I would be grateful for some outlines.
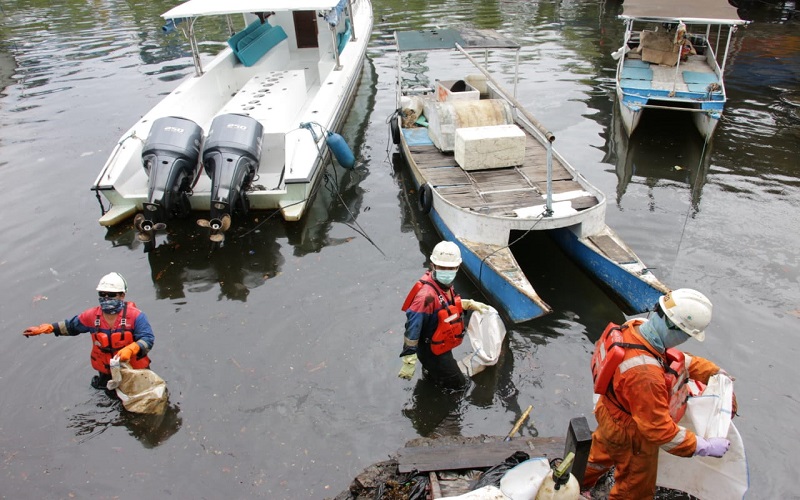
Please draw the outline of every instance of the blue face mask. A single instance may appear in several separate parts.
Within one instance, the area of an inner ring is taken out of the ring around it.
[[[435,279],[441,284],[446,286],[450,286],[454,280],[457,273],[457,269],[453,270],[438,270],[438,268],[435,272]]]
[[[690,336],[669,322],[666,318],[656,314],[652,314],[648,321],[640,326],[639,331],[645,338],[649,342],[660,352],[664,352],[666,349],[674,347],[683,343],[688,340]]]
[[[118,313],[122,310],[124,302],[120,299],[110,298],[104,298],[102,296],[99,300],[101,310],[105,313],[112,314]]]

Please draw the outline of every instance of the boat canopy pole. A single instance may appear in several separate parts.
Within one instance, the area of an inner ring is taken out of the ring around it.
[[[199,54],[199,49],[194,31],[194,25],[198,17],[194,17],[189,20],[189,34],[188,34],[190,45],[191,50],[196,73],[196,76],[202,76],[203,72],[202,66]]]
[[[503,96],[507,100],[516,107],[519,112],[541,133],[548,142],[552,143],[555,139],[555,135],[548,130],[519,103],[515,97],[508,95],[508,93],[492,76],[487,70],[481,67],[479,63],[458,44],[456,44],[456,48],[463,54],[465,55],[470,62],[486,76],[488,81],[490,81]]]
[[[729,28],[728,36],[721,68],[720,69],[720,78],[724,73],[726,64],[730,45],[732,37],[738,27],[731,25]]]
[[[339,58],[338,42],[337,38],[336,27],[335,25],[329,25],[332,38],[334,57],[336,63],[335,66],[334,71],[338,71],[342,69]]]
[[[351,36],[350,41],[357,41],[356,35],[356,31],[354,22],[355,18],[352,5],[352,0],[348,0],[347,7],[348,16],[351,21]]]

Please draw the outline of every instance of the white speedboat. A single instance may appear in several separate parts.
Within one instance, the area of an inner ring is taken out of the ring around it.
[[[550,306],[540,298],[509,247],[531,231],[545,231],[568,255],[618,296],[631,312],[645,312],[667,289],[605,222],[606,197],[553,149],[554,135],[545,129],[469,52],[484,54],[498,49],[518,53],[519,46],[491,31],[444,30],[395,33],[399,53],[398,110],[390,122],[392,138],[409,164],[418,191],[420,209],[429,215],[441,236],[460,245],[464,267],[486,295],[514,322],[527,321],[552,311]],[[475,74],[458,76],[450,80],[434,80],[414,71],[445,66],[423,60],[431,51],[446,50],[473,63]]]
[[[623,14],[619,16],[626,23],[623,46],[613,54],[618,61],[616,76],[616,92],[625,129],[628,135],[633,134],[645,109],[664,109],[691,114],[696,127],[707,140],[711,137],[722,115],[727,99],[723,78],[732,38],[738,26],[748,23],[739,18],[736,9],[725,0],[707,0],[700,2],[685,0],[626,0],[623,6]]]
[[[121,138],[92,186],[112,204],[99,220],[101,226],[113,226],[133,216],[141,240],[147,241],[172,218],[185,216],[194,211],[203,211],[209,218],[197,220],[199,225],[211,228],[211,240],[222,241],[234,214],[251,210],[279,210],[286,221],[300,220],[312,200],[331,152],[345,167],[355,159],[343,139],[336,133],[347,116],[357,88],[373,23],[371,0],[189,0],[161,15],[169,25],[182,29],[190,41],[196,71],[138,121]],[[224,49],[209,64],[202,66],[194,24],[207,16],[225,20],[233,33]],[[243,17],[243,24],[233,22]]]

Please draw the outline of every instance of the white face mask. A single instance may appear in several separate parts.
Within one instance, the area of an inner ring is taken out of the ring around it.
[[[448,286],[453,282],[455,278],[457,273],[457,269],[447,270],[436,269],[435,272],[435,279],[443,285]]]

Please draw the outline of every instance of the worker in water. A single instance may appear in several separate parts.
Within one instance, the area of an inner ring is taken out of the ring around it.
[[[678,289],[660,297],[649,319],[634,319],[619,326],[610,324],[603,337],[613,328],[620,328],[624,351],[609,368],[602,364],[615,356],[605,356],[611,350],[597,349],[593,361],[593,375],[600,373],[613,374],[605,381],[605,390],[595,385],[595,392],[601,395],[594,410],[598,426],[593,435],[590,453],[582,487],[589,490],[611,466],[615,466],[614,484],[608,499],[634,499],[653,498],[656,488],[659,447],[672,455],[684,457],[699,456],[722,457],[731,445],[726,438],[704,438],[677,424],[685,411],[689,392],[689,379],[706,384],[713,374],[728,375],[711,361],[673,349],[691,337],[702,342],[705,337],[705,330],[711,320],[712,304],[703,293],[689,289]],[[734,397],[730,411],[735,416],[736,402]]]
[[[460,344],[465,334],[464,310],[487,311],[488,305],[468,299],[461,299],[452,286],[462,260],[459,247],[454,242],[442,241],[435,246],[430,257],[431,269],[422,276],[409,293],[402,308],[406,315],[404,343],[400,356],[404,362],[398,376],[407,380],[413,377],[417,360],[421,361],[424,371],[436,383],[445,387],[457,389],[464,387],[467,381],[451,352],[453,348]]]
[[[36,335],[53,333],[57,336],[73,336],[83,333],[91,333],[92,340],[91,365],[98,373],[92,380],[92,386],[97,389],[105,389],[110,377],[110,359],[118,355],[120,362],[128,362],[132,368],[140,369],[149,368],[150,361],[147,355],[154,343],[154,334],[146,315],[137,308],[134,303],[124,301],[128,286],[120,273],[112,272],[102,277],[97,287],[99,298],[99,306],[91,308],[70,319],[56,323],[29,327],[22,333],[27,337]]]

